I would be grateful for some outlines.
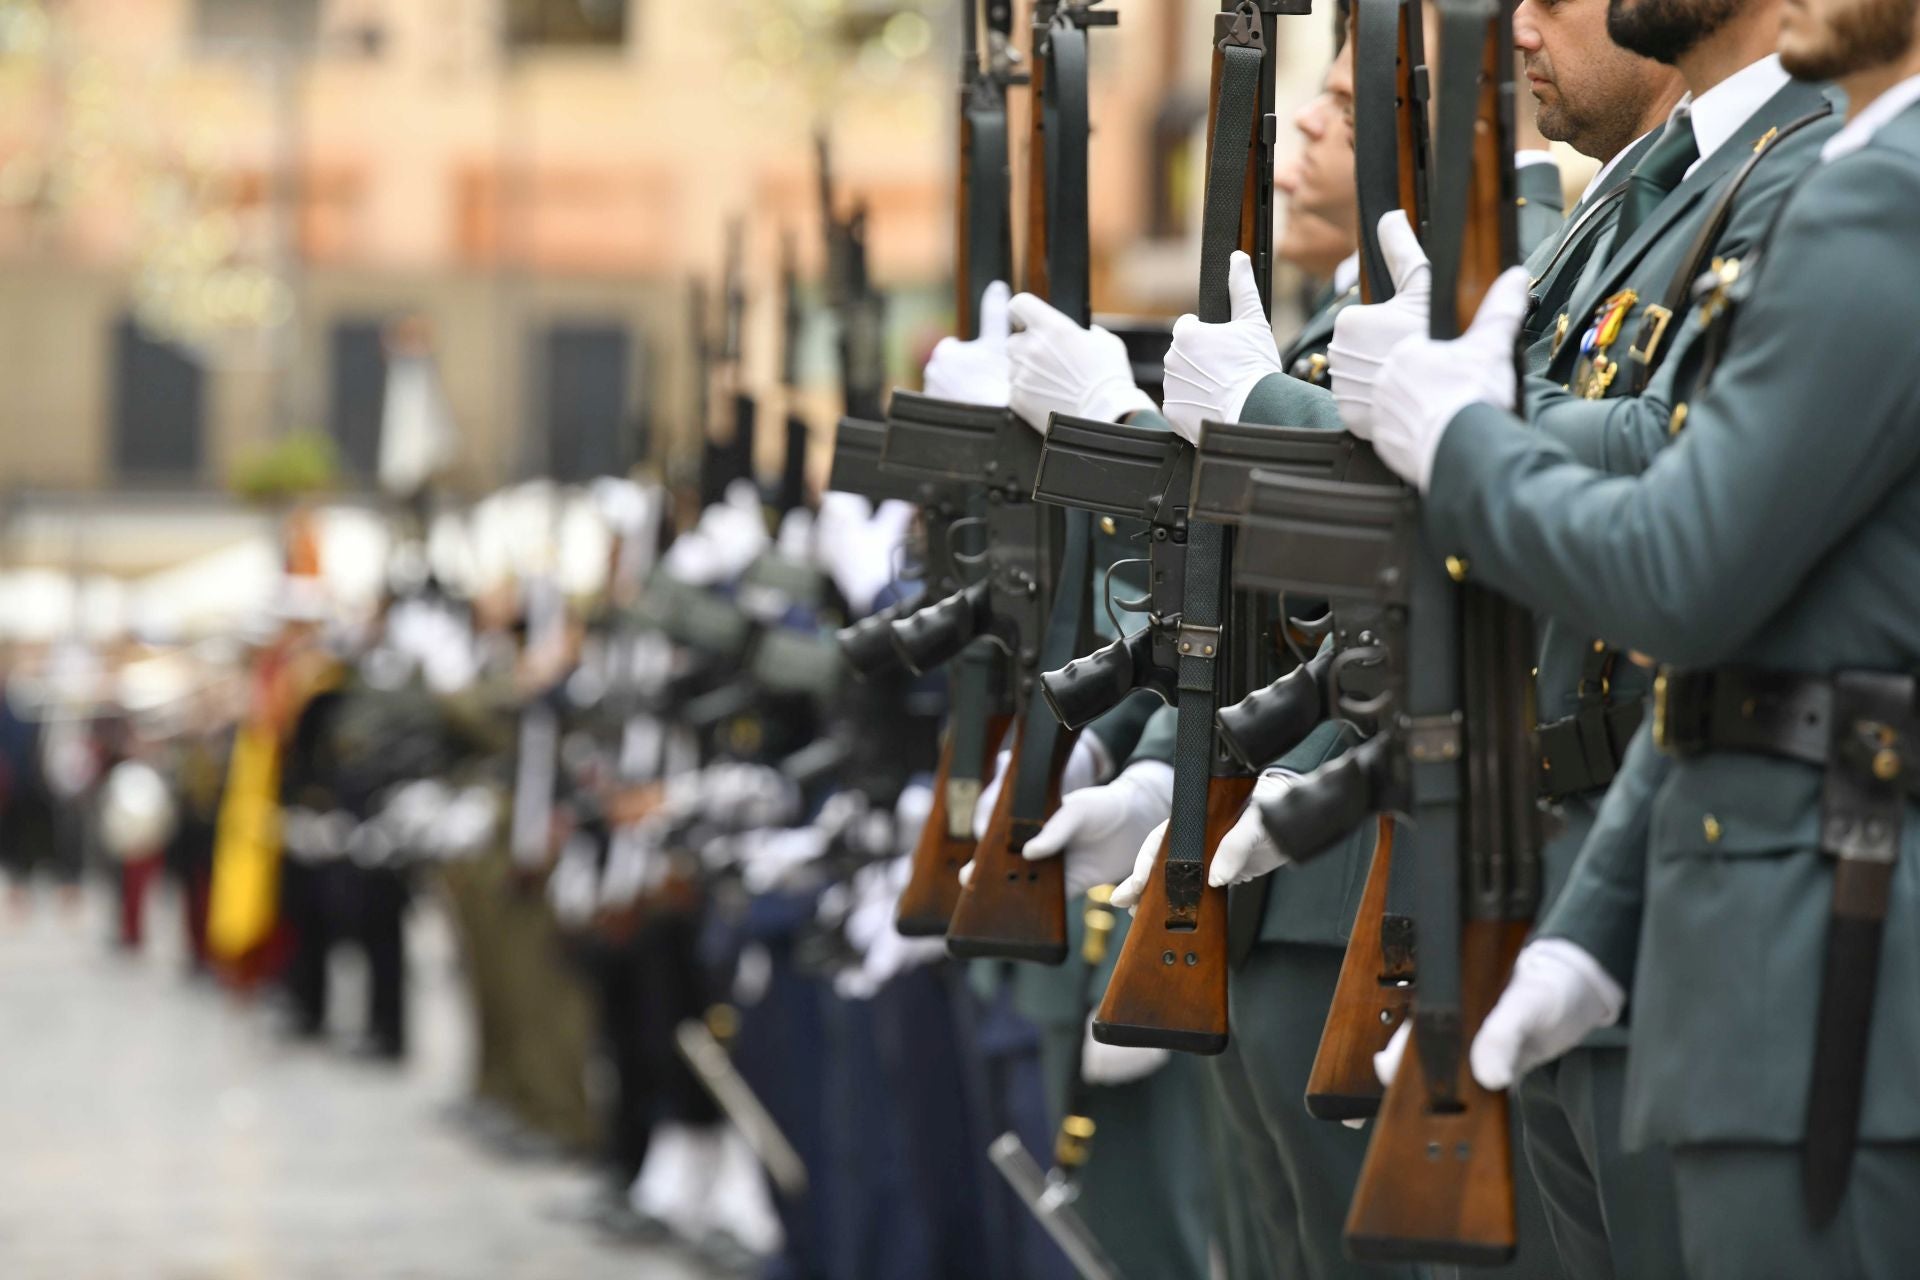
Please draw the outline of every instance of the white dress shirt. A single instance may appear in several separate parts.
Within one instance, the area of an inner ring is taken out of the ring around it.
[[[1358,284],[1360,273],[1360,255],[1356,252],[1343,259],[1336,267],[1332,281],[1332,288],[1335,296],[1343,296]]]
[[[1699,157],[1686,171],[1687,177],[1739,132],[1746,121],[1791,80],[1777,54],[1765,57],[1735,73],[1696,98],[1690,93],[1683,97],[1670,114],[1669,122],[1684,112],[1690,115]]]
[[[1895,84],[1869,103],[1855,111],[1844,127],[1824,144],[1820,155],[1821,163],[1827,163],[1864,148],[1880,127],[1920,100],[1920,75],[1915,75]]]

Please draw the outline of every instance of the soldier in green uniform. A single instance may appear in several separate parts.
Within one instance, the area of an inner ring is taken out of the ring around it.
[[[1920,1242],[1920,1109],[1903,1076],[1920,1043],[1912,984],[1920,965],[1920,883],[1913,851],[1914,679],[1920,632],[1905,592],[1920,526],[1920,397],[1904,371],[1920,301],[1912,212],[1920,195],[1920,55],[1912,0],[1813,0],[1786,8],[1782,62],[1803,82],[1834,76],[1849,95],[1850,117],[1741,262],[1712,276],[1671,360],[1642,398],[1680,425],[1675,443],[1633,478],[1596,468],[1577,442],[1518,428],[1505,361],[1524,301],[1518,276],[1504,277],[1460,341],[1400,343],[1368,406],[1379,454],[1425,491],[1428,534],[1478,581],[1665,663],[1651,728],[1637,735],[1565,887],[1472,1046],[1474,1075],[1494,1089],[1560,1056],[1629,1007],[1636,1029],[1624,1108],[1628,1145],[1671,1149],[1688,1275],[1700,1278],[1908,1276]]]
[[[1531,421],[1608,470],[1639,471],[1669,440],[1674,418],[1659,396],[1647,395],[1685,321],[1695,277],[1714,263],[1738,260],[1758,238],[1832,126],[1829,98],[1815,85],[1791,82],[1771,52],[1779,12],[1773,4],[1650,6],[1613,5],[1608,28],[1628,49],[1674,66],[1690,90],[1618,185],[1612,218],[1559,311],[1533,303],[1521,335],[1534,371],[1524,388]],[[1613,1029],[1530,1079],[1515,1093],[1531,1163],[1542,1179],[1562,1255],[1575,1275],[1674,1275],[1680,1268],[1666,1173],[1659,1161],[1623,1155],[1618,1138],[1626,1075],[1625,1032]],[[1559,892],[1641,715],[1650,677],[1596,632],[1550,616],[1540,621],[1537,689],[1543,796],[1556,810],[1561,828],[1545,849],[1547,903]],[[1356,430],[1367,431],[1367,399],[1390,350],[1405,334],[1426,332],[1424,305],[1403,305],[1402,318],[1354,312],[1333,350],[1335,394]],[[1404,258],[1418,258],[1408,239],[1396,242]]]

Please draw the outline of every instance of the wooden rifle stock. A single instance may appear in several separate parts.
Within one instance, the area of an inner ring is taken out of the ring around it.
[[[1377,1113],[1383,1091],[1373,1061],[1405,1019],[1413,996],[1413,959],[1407,936],[1389,936],[1388,896],[1393,856],[1394,826],[1389,816],[1379,818],[1379,834],[1327,1020],[1307,1086],[1305,1107],[1316,1119],[1341,1120],[1365,1118]]]
[[[1039,827],[1026,828],[1013,817],[1015,794],[1026,743],[1026,719],[1015,722],[1010,753],[1000,791],[983,836],[973,850],[973,871],[954,908],[947,933],[949,952],[962,958],[1001,957],[1058,965],[1068,954],[1064,857],[1027,861],[1020,852]],[[1063,732],[1049,772],[1046,813],[1058,807],[1064,761],[1075,735]]]
[[[1171,927],[1164,873],[1168,837],[1163,837],[1154,872],[1149,878],[1094,1022],[1098,1040],[1108,1044],[1171,1048],[1196,1054],[1218,1054],[1228,1042],[1226,892],[1223,888],[1203,887],[1196,922],[1188,928]],[[1238,819],[1253,791],[1254,779],[1249,776],[1215,776],[1209,784],[1203,878],[1221,839]]]
[[[1491,1267],[1512,1257],[1517,1240],[1508,1098],[1481,1088],[1463,1061],[1458,1063],[1457,1107],[1441,1109],[1430,1105],[1430,1085],[1417,1042],[1419,1031],[1415,1024],[1393,1082],[1386,1091],[1345,1226],[1346,1241],[1356,1257],[1380,1261],[1444,1261]],[[1524,921],[1475,920],[1464,923],[1462,937],[1464,1043],[1468,1043],[1503,988],[1529,927]]]
[[[933,803],[911,856],[911,876],[896,909],[896,929],[904,936],[942,936],[948,931],[961,891],[957,873],[972,856],[975,848],[970,819],[964,831],[951,830],[953,815],[948,801],[954,757],[953,735],[950,730],[943,744],[933,788]],[[1012,718],[1000,714],[989,718],[985,739],[986,747],[974,777],[984,777],[991,771],[994,747],[1004,736]]]

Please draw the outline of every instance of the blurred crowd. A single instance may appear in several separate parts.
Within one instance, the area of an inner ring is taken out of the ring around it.
[[[45,883],[71,895],[85,873],[101,876],[119,897],[115,944],[139,950],[156,928],[184,929],[193,971],[272,1008],[289,1037],[333,1044],[342,1025],[358,1026],[352,1053],[394,1063],[408,1054],[408,916],[426,904],[452,920],[476,1033],[471,1092],[453,1118],[496,1154],[594,1161],[604,1193],[578,1208],[583,1229],[685,1244],[712,1264],[791,1276],[1067,1275],[1064,1262],[987,1165],[988,1140],[1011,1128],[1043,1155],[1051,1146],[1038,1026],[1017,1012],[1007,965],[970,973],[946,958],[942,940],[902,938],[892,924],[911,849],[929,810],[946,683],[904,673],[854,680],[840,655],[835,630],[896,600],[917,556],[913,509],[835,492],[812,505],[736,476],[708,476],[706,506],[630,480],[543,494],[546,509],[592,525],[601,574],[529,572],[472,592],[444,582],[401,514],[378,606],[354,612],[332,596],[307,518],[288,519],[286,571],[273,611],[240,634],[173,646],[66,642],[13,653],[0,706],[0,841],[17,910]],[[364,956],[366,1009],[339,1010],[332,958],[344,949]],[[179,923],[156,918],[161,901],[183,904]]]

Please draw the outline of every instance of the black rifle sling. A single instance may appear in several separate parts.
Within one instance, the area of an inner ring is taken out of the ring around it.
[[[1201,895],[1209,789],[1215,758],[1216,673],[1220,669],[1224,592],[1229,563],[1226,527],[1206,522],[1193,522],[1188,529],[1185,589],[1177,643],[1179,688],[1172,815],[1165,876],[1170,913],[1190,920]],[[1207,178],[1201,251],[1199,319],[1219,324],[1231,318],[1230,259],[1239,244],[1243,203],[1264,54],[1258,46],[1230,44],[1225,47]]]
[[[974,811],[981,788],[983,762],[991,745],[986,740],[994,693],[992,674],[997,652],[987,645],[976,645],[963,652],[953,668],[950,731],[952,752],[948,775],[948,834],[952,839],[973,839]]]
[[[1398,28],[1401,0],[1357,0],[1354,66],[1355,87],[1354,138],[1362,272],[1368,283],[1368,297],[1376,304],[1393,297],[1392,276],[1378,241],[1378,221],[1385,213],[1401,207],[1396,109],[1398,82]]]
[[[1086,31],[1063,14],[1052,22],[1048,36],[1044,133],[1050,303],[1082,326],[1089,321],[1087,154],[1088,136]],[[1037,671],[1057,670],[1084,651],[1092,555],[1092,518],[1089,512],[1070,509],[1065,516],[1064,546]],[[1026,735],[1011,805],[1017,838],[1030,832],[1046,819],[1053,762],[1063,728],[1048,706],[1040,681],[1033,681],[1025,714]]]
[[[1008,281],[1011,271],[1007,117],[1003,97],[989,88],[977,92],[967,112],[972,136],[971,173],[968,210],[969,294],[977,309],[982,292],[994,280]]]

